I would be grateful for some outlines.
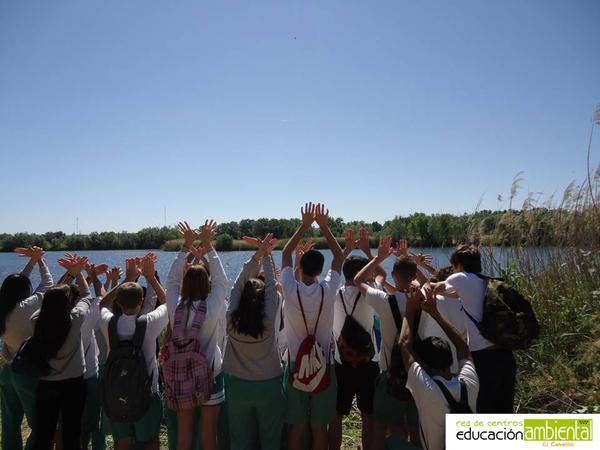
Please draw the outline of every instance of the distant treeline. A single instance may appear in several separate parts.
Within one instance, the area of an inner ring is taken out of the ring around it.
[[[492,211],[486,210],[466,215],[437,214],[431,215],[416,213],[406,217],[398,216],[383,223],[358,221],[346,222],[340,218],[331,218],[330,225],[335,236],[343,236],[346,229],[368,228],[374,245],[380,235],[390,234],[395,239],[408,239],[411,246],[434,247],[452,246],[458,243],[479,243],[489,245],[511,245],[525,243],[532,245],[560,245],[558,236],[564,236],[564,218],[578,213],[559,209],[535,208],[521,211]],[[151,227],[135,232],[94,232],[86,235],[78,234],[67,234],[63,232],[0,234],[0,251],[9,252],[20,246],[36,245],[48,250],[109,250],[132,249],[159,249],[175,250],[180,246],[179,235],[175,227]],[[245,249],[244,243],[239,241],[244,235],[263,236],[269,231],[282,240],[290,237],[300,223],[300,219],[246,219],[236,222],[223,223],[219,225],[216,247],[220,250]],[[310,232],[315,239],[320,236],[319,230],[314,227]],[[318,239],[318,244],[325,243]]]

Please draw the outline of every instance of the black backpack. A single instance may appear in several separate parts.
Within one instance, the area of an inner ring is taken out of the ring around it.
[[[152,378],[148,373],[147,367],[142,348],[147,324],[146,315],[137,318],[135,331],[131,340],[120,341],[117,334],[117,326],[118,316],[112,316],[108,326],[110,350],[106,364],[106,372],[101,382],[101,389],[100,396],[102,407],[110,420],[119,422],[134,423],[140,420],[150,408],[152,401]]]
[[[485,281],[487,285],[481,322],[476,321],[472,315],[463,307],[465,314],[475,324],[482,336],[500,347],[511,350],[524,349],[530,346],[539,336],[540,327],[530,303],[526,298],[513,287],[500,278],[489,277],[481,274],[473,274]]]
[[[445,398],[449,408],[449,412],[453,414],[472,414],[473,412],[470,407],[468,401],[468,394],[466,385],[463,379],[459,380],[461,389],[459,402],[458,403],[450,393],[444,383],[439,380],[434,379],[435,383],[437,384]]]
[[[32,335],[22,343],[16,355],[11,364],[11,367],[14,372],[18,374],[36,377],[43,377],[48,375],[51,373],[51,369],[46,358],[45,359],[37,341]]]
[[[346,316],[343,326],[337,341],[337,345],[342,363],[355,367],[367,364],[371,361],[375,354],[375,349],[371,335],[353,316],[355,310],[361,295],[360,291],[355,299],[351,312],[348,314],[342,290],[340,288],[339,293]]]
[[[408,375],[402,359],[401,347],[398,341],[402,325],[402,316],[398,307],[395,295],[389,294],[387,298],[397,330],[387,370],[387,389],[390,394],[401,401],[408,401],[412,399],[412,396],[406,387],[406,384]],[[413,322],[413,350],[417,354],[420,340],[417,332],[419,327],[421,315],[421,310],[417,310]]]

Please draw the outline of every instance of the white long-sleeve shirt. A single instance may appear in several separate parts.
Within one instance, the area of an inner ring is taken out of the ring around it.
[[[32,315],[41,307],[44,293],[53,285],[53,279],[45,262],[42,260],[39,268],[41,280],[33,295],[18,303],[13,310],[8,316],[6,320],[5,332],[2,336],[2,349],[1,353],[3,358],[7,363],[11,363],[23,342],[33,334],[33,327],[30,320]],[[22,275],[29,277],[31,273],[31,268],[22,272]]]
[[[198,338],[205,356],[212,363],[214,376],[218,375],[221,371],[223,349],[222,344],[225,333],[225,326],[226,302],[228,287],[228,280],[220,260],[216,251],[212,250],[204,256],[208,259],[211,281],[211,289],[206,299],[193,301],[185,329],[190,329],[195,316],[195,310],[203,300],[206,304],[206,316],[205,321],[200,330]],[[174,325],[175,312],[181,300],[180,293],[187,253],[181,250],[172,264],[168,275],[166,295],[169,320],[172,328]]]

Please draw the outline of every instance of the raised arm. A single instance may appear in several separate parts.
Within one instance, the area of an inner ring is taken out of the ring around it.
[[[359,238],[357,242],[358,247],[365,255],[369,261],[374,258],[370,246],[369,233],[367,229],[362,226],[359,231]],[[387,275],[386,270],[379,264],[374,270],[375,279],[381,284],[385,286]]]
[[[335,272],[341,273],[344,260],[344,254],[339,244],[328,226],[329,212],[323,204],[317,204],[315,212],[315,220],[319,226],[321,231],[327,242],[329,247],[333,254],[333,259],[331,267]]]
[[[156,255],[153,253],[149,253],[142,259],[142,274],[146,279],[148,283],[148,287],[151,287],[155,293],[160,304],[164,304],[166,301],[166,295],[165,291],[160,283],[156,277],[155,263],[156,259]]]
[[[275,268],[273,260],[270,253],[275,246],[271,246],[268,256],[263,257],[262,261],[263,269],[265,276],[265,299],[269,300],[273,299],[278,301],[278,297],[277,282],[275,274]]]
[[[116,298],[116,294],[118,287],[122,284],[126,282],[134,282],[142,274],[136,263],[136,258],[127,258],[126,261],[126,266],[125,277],[122,283],[120,283],[115,286],[104,296],[100,305],[100,309],[105,308],[111,307],[114,302]]]
[[[98,271],[97,266],[93,265],[94,264],[89,264],[86,268],[86,270],[88,277],[94,288],[95,296],[98,297],[103,297],[106,293],[104,287],[100,281],[98,277]]]
[[[230,295],[230,301],[228,307],[228,312],[237,310],[242,293],[246,282],[257,275],[260,267],[260,256],[259,258],[256,253],[248,261],[244,263],[243,267],[236,279]]]
[[[31,246],[26,248],[16,248],[15,252],[21,256],[30,258],[27,264],[21,272],[21,274],[30,277],[33,267],[37,264],[39,268],[40,276],[40,282],[34,293],[45,293],[53,284],[53,279],[45,262],[44,258],[44,251],[41,247]]]
[[[301,210],[302,222],[293,235],[288,241],[284,247],[282,253],[282,269],[288,267],[293,267],[293,259],[292,257],[294,250],[301,240],[304,235],[310,228],[315,219],[316,206],[311,203],[307,203]]]
[[[357,273],[354,279],[354,285],[365,295],[370,285],[366,282],[372,278],[377,267],[383,263],[395,250],[391,247],[392,240],[391,236],[385,236],[380,239],[378,250],[378,254],[372,259],[369,262],[366,266]]]
[[[412,288],[410,293],[407,296],[406,311],[403,320],[401,332],[399,338],[399,343],[401,346],[401,351],[403,363],[407,371],[415,361],[415,357],[413,351],[413,340],[414,318],[416,312],[419,308],[419,301],[421,294],[419,290]]]
[[[210,273],[211,285],[211,295],[215,295],[224,301],[227,297],[228,281],[227,277],[219,257],[212,244],[212,240],[216,237],[217,223],[213,220],[207,220],[201,230],[200,237],[203,247],[206,252],[206,259],[208,260]]]
[[[455,346],[458,360],[473,360],[467,343],[460,334],[458,330],[447,320],[439,313],[437,306],[437,299],[435,293],[430,289],[424,289],[425,295],[421,303],[421,309],[426,312],[437,322],[453,344]]]

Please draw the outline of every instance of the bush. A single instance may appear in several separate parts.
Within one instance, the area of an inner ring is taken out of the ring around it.
[[[223,251],[228,251],[232,250],[233,244],[233,239],[229,234],[225,233],[217,236],[215,246],[216,250]]]

